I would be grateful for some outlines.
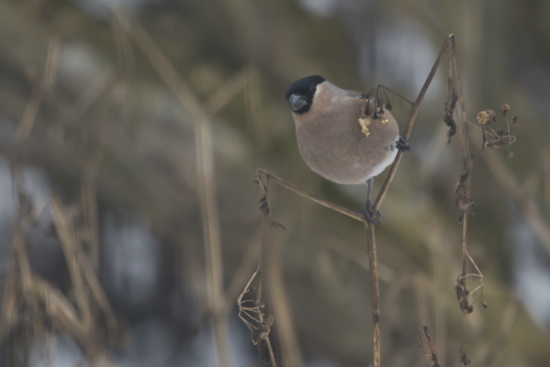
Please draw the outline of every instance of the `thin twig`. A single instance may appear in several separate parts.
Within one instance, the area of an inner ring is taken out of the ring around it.
[[[469,252],[468,247],[468,233],[469,215],[473,206],[473,202],[470,197],[471,187],[471,182],[474,164],[470,146],[469,124],[466,114],[466,107],[456,53],[456,46],[453,38],[451,45],[451,53],[449,59],[449,93],[454,93],[456,83],[456,94],[460,107],[460,114],[458,118],[460,126],[458,130],[462,149],[463,172],[460,177],[458,182],[456,191],[457,197],[457,204],[460,211],[460,220],[462,224],[461,238],[462,258],[462,271],[457,280],[457,284],[455,288],[460,304],[462,311],[466,314],[473,312],[472,302],[469,297],[478,290],[483,291],[483,281],[484,277],[480,269]],[[479,278],[480,285],[472,291],[468,290],[465,279],[470,276],[474,276]],[[473,265],[477,273],[472,274],[468,274],[467,269],[468,262]],[[456,109],[450,113],[457,113]]]
[[[377,254],[376,247],[375,226],[364,221],[367,234],[367,249],[369,257],[369,270],[373,327],[373,367],[380,367],[381,363],[380,313],[380,305],[379,284],[377,264]],[[430,71],[426,80],[417,97],[413,106],[405,129],[403,135],[405,139],[409,138],[417,116],[420,106],[427,91],[438,69],[442,57],[448,49],[449,42],[454,39],[454,35],[449,35],[442,47],[439,54]],[[379,208],[394,177],[401,159],[403,152],[399,151],[392,165],[373,205],[375,212]]]
[[[244,251],[244,255],[238,266],[236,271],[228,285],[225,294],[226,294],[225,299],[230,300],[235,300],[242,291],[243,287],[248,278],[250,273],[256,269],[260,258],[261,246],[257,246],[258,240],[260,237],[262,230],[261,225],[256,233],[252,237],[252,239],[246,250]],[[227,301],[225,313],[228,314],[232,311],[232,304]]]
[[[264,342],[270,359],[270,367],[277,367],[277,363],[271,343],[270,338],[272,319],[271,317],[267,318],[263,311],[264,305],[261,299],[262,289],[261,284],[261,280],[259,275],[260,271],[260,266],[259,263],[257,268],[254,272],[241,293],[237,299],[237,303],[239,310],[239,316],[243,322],[253,334],[253,344],[259,345],[257,346],[261,348],[261,343]],[[247,306],[250,300],[245,300],[244,297],[252,291],[252,283],[257,280],[258,286],[256,290],[256,298],[254,301],[252,306]],[[270,319],[266,322],[266,318]]]
[[[268,184],[273,177],[266,176],[264,181],[259,175],[260,171],[256,171],[256,180],[261,188],[262,196],[260,200],[260,209],[263,213],[260,263],[259,268],[264,274],[260,280],[260,292],[265,279],[267,290],[267,293],[273,310],[274,318],[277,322],[277,332],[281,350],[281,364],[284,366],[294,366],[298,367],[302,365],[302,360],[298,346],[299,345],[295,333],[286,292],[285,290],[280,261],[280,248],[277,243],[268,243],[266,233],[268,227],[285,229],[282,225],[272,218],[269,205]]]
[[[7,275],[5,291],[12,294],[4,293],[4,300],[11,300],[2,304],[2,318],[8,317],[10,323],[3,323],[0,332],[0,345],[4,338],[15,332],[13,329],[20,323],[23,335],[16,337],[26,343],[28,334],[35,338],[51,328],[60,333],[67,333],[78,341],[89,357],[93,359],[98,351],[98,320],[95,306],[99,305],[102,311],[101,320],[105,320],[109,328],[109,337],[119,334],[117,324],[106,297],[88,258],[82,250],[78,229],[72,218],[62,206],[59,200],[54,199],[49,202],[53,218],[68,268],[71,282],[71,290],[74,298],[71,302],[55,287],[34,274],[27,257],[25,239],[25,231],[31,227],[46,206],[43,204],[33,208],[23,188],[23,174],[20,159],[21,148],[31,134],[39,109],[47,93],[53,93],[60,46],[59,40],[51,40],[43,80],[38,81],[21,120],[10,159],[13,183],[17,194],[17,217],[14,230],[14,266]],[[14,318],[13,312],[15,307],[20,308]],[[26,351],[15,352],[26,357]],[[46,332],[45,339],[50,336]]]
[[[361,222],[365,221],[364,215],[358,211],[354,211],[324,199],[322,199],[317,196],[300,189],[293,184],[281,178],[269,171],[261,168],[256,168],[256,174],[261,173],[263,174],[271,180],[283,187],[293,192],[318,204],[333,210]]]
[[[450,34],[447,38],[443,45],[437,58],[429,73],[427,78],[418,95],[412,107],[406,127],[402,135],[405,139],[409,139],[413,127],[421,104],[428,89],[438,69],[442,57],[445,53],[447,51],[450,40],[454,39],[454,35]],[[389,171],[373,205],[374,211],[378,210],[394,177],[401,159],[403,152],[399,151],[397,155],[389,170]]]
[[[59,199],[55,197],[51,199],[51,210],[53,218],[59,238],[65,257],[71,281],[75,299],[81,322],[87,330],[93,327],[93,318],[88,296],[85,285],[85,281],[81,269],[82,264],[79,261],[80,257],[77,253],[78,249],[74,228],[71,224]]]
[[[372,322],[373,354],[373,367],[380,367],[381,361],[381,343],[380,320],[380,304],[379,281],[376,244],[375,230],[375,226],[365,221],[365,226],[367,234],[367,249],[369,261],[369,276],[370,282]]]
[[[466,110],[462,87],[461,79],[459,73],[457,64],[455,43],[452,41],[450,60],[449,58],[452,80],[456,81],[458,98],[459,98],[461,114],[461,121],[459,133],[463,154],[464,170],[466,175],[465,182],[460,183],[464,188],[464,197],[466,200],[470,200],[470,195],[471,179],[473,167],[473,162],[470,149],[468,125],[465,122],[467,121]],[[461,216],[462,220],[462,261],[463,265],[462,270],[462,276],[466,276],[466,261],[469,256],[467,242],[468,220],[468,216],[471,205],[467,205]]]
[[[423,331],[429,347],[431,355],[428,355],[423,349],[419,339],[417,339],[418,343],[418,345],[422,353],[425,354],[428,359],[433,362],[433,363],[432,367],[441,367],[438,356],[437,351],[434,344],[433,344],[429,329],[427,326],[423,326]]]

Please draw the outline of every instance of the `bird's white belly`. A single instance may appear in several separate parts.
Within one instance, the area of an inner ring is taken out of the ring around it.
[[[388,166],[392,164],[395,159],[396,156],[398,151],[396,147],[394,145],[388,152],[388,153],[384,159],[378,164],[373,166],[371,173],[363,179],[363,182],[365,182],[369,179],[373,177],[377,176],[385,170]]]

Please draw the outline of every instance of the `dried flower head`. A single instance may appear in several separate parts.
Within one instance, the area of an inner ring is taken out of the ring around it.
[[[484,125],[485,125],[494,121],[496,117],[495,111],[491,110],[484,110],[480,112],[479,112],[477,116],[477,120],[479,124]]]
[[[511,108],[509,104],[503,104],[501,107],[500,111],[502,115],[503,116],[505,117],[506,116],[508,112]]]

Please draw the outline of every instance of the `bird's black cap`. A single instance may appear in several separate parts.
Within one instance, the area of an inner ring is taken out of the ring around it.
[[[302,114],[306,112],[310,109],[314,94],[315,94],[316,88],[317,85],[325,81],[324,77],[317,75],[313,75],[301,79],[293,83],[287,90],[285,96],[286,100],[290,103],[292,109],[295,113]],[[299,108],[295,108],[292,104],[291,96],[299,96],[302,102],[299,104]]]

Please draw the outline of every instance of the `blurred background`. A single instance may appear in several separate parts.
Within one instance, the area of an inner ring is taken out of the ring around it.
[[[416,344],[424,325],[429,326],[442,366],[550,366],[550,152],[548,116],[550,91],[550,1],[282,0],[278,1],[222,0],[1,0],[0,5],[0,366],[63,366],[225,366],[237,367],[270,365],[265,343],[238,316],[237,300],[257,266],[262,241],[267,244],[279,283],[266,289],[262,316],[269,320],[275,303],[279,306],[269,338],[279,365],[318,367],[367,366],[371,360],[371,322],[365,232],[361,224],[270,184],[269,199],[272,217],[285,228],[262,228],[261,191],[253,176],[257,167],[268,169],[305,190],[355,210],[364,205],[365,187],[334,185],[311,172],[300,158],[295,142],[293,121],[283,94],[290,83],[306,75],[321,74],[340,87],[368,92],[379,83],[414,101],[448,34],[455,33],[468,119],[475,125],[479,110],[496,110],[495,129],[507,129],[513,120],[516,141],[512,146],[482,151],[480,131],[470,129],[473,158],[471,198],[475,203],[468,229],[468,249],[484,277],[467,277],[474,312],[463,314],[454,288],[462,269],[462,238],[454,192],[463,168],[458,137],[448,143],[442,114],[447,91],[448,61],[445,57],[426,97],[409,141],[412,148],[404,157],[381,208],[383,223],[376,229],[381,283],[382,366],[431,366]],[[403,129],[410,110],[405,101],[390,95],[395,114]],[[505,118],[497,111],[507,102],[512,107]],[[280,336],[295,348],[286,350]],[[375,193],[384,178],[375,179]],[[470,261],[467,272],[477,273]]]

